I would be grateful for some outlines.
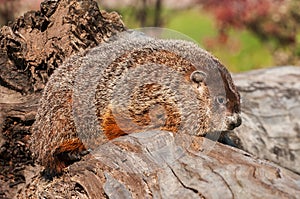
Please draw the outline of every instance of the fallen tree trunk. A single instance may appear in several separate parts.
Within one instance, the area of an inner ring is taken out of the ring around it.
[[[70,166],[61,178],[56,178],[51,182],[46,181],[41,178],[39,172],[43,169],[34,163],[27,146],[27,141],[30,135],[30,127],[34,120],[42,90],[48,78],[64,59],[85,49],[98,45],[117,32],[125,30],[119,16],[115,13],[100,12],[95,2],[91,0],[59,0],[57,1],[46,1],[42,4],[40,12],[29,12],[10,26],[2,28],[0,34],[0,86],[0,171],[0,197],[9,198],[15,196],[19,198],[50,198],[54,197],[71,198],[96,198],[100,196],[112,198],[136,198],[143,197],[166,198],[180,197],[227,198],[258,197],[270,198],[276,197],[295,198],[299,195],[300,187],[299,182],[300,176],[272,163],[258,159],[243,151],[210,141],[205,138],[191,138],[195,142],[190,146],[184,142],[190,136],[180,139],[176,139],[169,134],[161,132],[155,136],[150,133],[135,137],[125,136],[100,147],[87,156],[81,161]],[[251,134],[258,140],[259,132],[255,129],[255,134],[252,127],[259,128],[251,117],[251,106],[255,106],[255,110],[264,111],[265,105],[250,104],[244,104],[245,110],[243,114],[245,126],[239,129],[235,137],[236,143],[250,152],[257,140],[246,138]],[[299,88],[297,76],[292,77],[291,72],[282,72],[278,78],[288,78],[287,84],[279,83],[274,92],[267,84],[278,81],[272,69],[265,71],[266,76],[275,77],[269,82],[265,82],[264,86],[269,89],[267,93],[286,93],[286,99],[291,101],[298,106],[300,101],[296,92],[287,92],[290,90],[295,91]],[[250,102],[254,99],[251,92],[257,91],[260,96],[256,99],[264,99],[265,88],[257,86],[261,80],[249,79],[249,74],[240,74],[235,78],[244,100]],[[289,147],[295,156],[293,160],[283,152],[282,159],[291,163],[282,166],[298,171],[289,166],[298,161],[297,150],[299,139],[296,135],[296,141],[291,145],[286,144],[279,148]],[[297,109],[285,109],[281,111],[292,110],[291,123],[297,125]],[[272,155],[268,149],[265,155],[260,157],[274,160],[266,155]],[[278,143],[271,140],[269,146],[277,146]],[[266,129],[267,133],[277,132],[276,129]],[[267,136],[262,139],[267,143],[272,136]],[[260,147],[254,154],[264,153]],[[280,127],[291,124],[285,120]],[[292,138],[298,130],[291,131]],[[267,102],[273,98],[266,95]],[[255,117],[259,122],[262,117]]]
[[[300,174],[300,80],[300,67],[279,67],[277,68],[263,69],[235,75],[234,78],[242,97],[242,111],[243,125],[234,131],[235,135],[239,140],[237,143],[241,148],[263,159],[267,159],[277,163],[282,166]]]
[[[162,131],[154,132],[150,131],[118,138],[109,143],[102,145],[81,161],[70,166],[62,177],[54,179],[53,182],[47,182],[38,175],[35,175],[17,196],[17,198],[98,198],[262,198],[297,198],[300,193],[300,176],[270,162],[258,159],[241,150],[214,142],[201,137],[190,137],[186,134],[184,139],[173,137],[172,133]],[[194,141],[191,145],[187,145],[189,139]]]

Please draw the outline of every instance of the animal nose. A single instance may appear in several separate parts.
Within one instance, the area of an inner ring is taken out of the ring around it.
[[[235,113],[231,116],[227,117],[227,122],[228,130],[232,130],[237,127],[241,125],[242,121],[241,116],[240,118],[240,114]]]

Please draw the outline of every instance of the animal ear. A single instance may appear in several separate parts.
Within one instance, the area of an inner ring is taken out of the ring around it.
[[[207,76],[205,72],[197,70],[193,72],[190,76],[191,81],[193,81],[193,82],[198,84],[205,81],[206,77]]]

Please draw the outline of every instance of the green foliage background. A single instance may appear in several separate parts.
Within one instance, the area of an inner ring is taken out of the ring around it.
[[[226,42],[222,42],[219,37],[217,23],[212,13],[206,11],[197,7],[179,10],[172,10],[164,8],[162,11],[161,17],[163,21],[163,27],[178,31],[190,37],[199,43],[201,47],[202,47],[213,54],[233,72],[237,72],[246,71],[254,69],[268,67],[276,65],[276,56],[274,56],[274,50],[278,45],[275,40],[264,41],[256,35],[246,29],[235,29],[231,28],[228,32],[228,37]],[[119,10],[120,14],[123,16],[123,20],[128,28],[139,28],[139,23],[134,15],[136,9],[127,7]],[[149,14],[146,19],[150,27],[154,8],[148,8]],[[298,43],[300,40],[300,35],[298,35]],[[287,46],[286,50],[289,50]]]

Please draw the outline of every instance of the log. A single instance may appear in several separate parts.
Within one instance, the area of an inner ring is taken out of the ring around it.
[[[62,177],[56,178],[51,182],[47,182],[37,174],[29,182],[18,194],[16,198],[133,198],[263,198],[297,198],[300,193],[300,176],[273,163],[259,159],[241,150],[212,141],[202,137],[193,137],[189,135],[182,137],[176,137],[172,133],[161,131],[150,131],[128,136],[121,137],[99,147],[81,161],[69,166]]]
[[[242,96],[242,110],[243,125],[234,131],[235,139],[240,148],[263,159],[266,159],[277,163],[282,166],[300,174],[300,80],[300,67],[291,67],[279,67],[257,70],[234,75],[234,79]]]
[[[300,176],[294,172],[299,172],[291,164],[298,162],[299,130],[292,129],[289,139],[271,126],[264,113],[252,120],[248,114],[269,112],[271,107],[264,112],[264,104],[243,103],[245,109],[243,113],[245,129],[241,128],[231,134],[233,139],[238,146],[256,155],[254,156],[242,150],[211,141],[206,138],[187,136],[178,137],[163,131],[155,132],[145,132],[130,136],[121,137],[97,148],[81,160],[67,167],[63,175],[51,181],[44,180],[39,173],[44,169],[35,163],[28,148],[27,141],[30,135],[30,128],[34,120],[42,90],[53,71],[66,59],[76,53],[82,53],[86,50],[104,42],[115,33],[126,30],[119,16],[115,13],[100,12],[96,3],[91,0],[46,0],[41,5],[41,10],[36,12],[29,12],[9,26],[2,27],[0,31],[0,168],[0,198],[97,198],[101,197],[112,198],[222,198],[272,198],[276,197],[285,198],[296,198],[300,193]],[[278,69],[277,74],[283,71],[281,75],[275,75],[275,69],[267,69],[264,78],[259,80],[248,78],[249,74],[239,74],[234,77],[241,92],[244,102],[248,102],[266,98],[265,104],[272,102],[273,98],[269,97],[269,93],[277,94],[271,88],[286,94],[286,102],[281,111],[279,106],[276,110],[282,113],[290,109],[292,122],[283,119],[275,124],[282,129],[289,125],[299,124],[298,116],[299,95],[296,95],[299,90],[299,70],[290,72],[285,76],[284,69]],[[285,149],[295,155],[294,159],[286,153],[275,149],[273,154],[268,149],[265,153],[261,145],[257,153],[251,151],[258,140],[247,138],[251,135],[261,136],[255,128],[260,128],[260,119],[264,125],[268,135],[274,132],[278,139],[272,139],[276,136],[265,136],[263,140],[266,146],[276,146],[281,149]],[[265,158],[277,162],[270,158],[279,153],[282,161],[294,160],[284,164],[280,161],[276,161],[281,165],[294,171],[290,171],[276,164],[262,159]],[[288,106],[291,100],[296,105],[294,109]],[[254,77],[264,72],[253,71]],[[284,77],[287,83],[280,83],[279,79]],[[263,81],[267,75],[271,81]],[[257,155],[266,153],[259,159]],[[295,142],[290,141],[294,135]],[[264,82],[261,88],[259,82]],[[274,88],[268,84],[275,84]],[[257,90],[257,94],[251,95]],[[255,110],[250,106],[256,106]]]

